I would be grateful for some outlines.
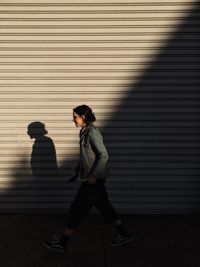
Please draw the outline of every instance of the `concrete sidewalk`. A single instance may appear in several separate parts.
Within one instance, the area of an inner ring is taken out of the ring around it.
[[[108,245],[109,240],[116,234],[115,230],[110,224],[106,225],[103,221],[100,215],[88,215],[82,222],[68,245],[67,253],[61,254],[49,251],[42,245],[43,240],[49,239],[54,235],[60,235],[63,230],[67,217],[63,215],[0,215],[0,233],[1,237],[0,250],[0,267],[186,267],[200,267],[200,261],[199,243],[200,231],[200,216],[190,215],[121,215],[121,217],[134,237],[134,241],[130,243],[117,248],[113,248]]]

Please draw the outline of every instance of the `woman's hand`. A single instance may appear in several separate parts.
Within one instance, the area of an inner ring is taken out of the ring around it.
[[[74,171],[74,173],[71,178],[71,179],[68,180],[68,183],[75,182],[79,176],[80,174],[80,164],[78,164]]]
[[[75,182],[77,179],[77,177],[73,176],[67,181],[68,183]]]
[[[89,177],[88,179],[88,183],[91,184],[95,184],[96,182],[96,177]]]

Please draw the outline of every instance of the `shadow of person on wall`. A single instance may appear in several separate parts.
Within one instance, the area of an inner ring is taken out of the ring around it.
[[[27,188],[27,192],[30,192],[31,202],[32,203],[30,206],[31,210],[38,210],[38,206],[44,208],[48,210],[49,203],[53,203],[53,209],[59,210],[59,205],[60,201],[65,203],[65,194],[61,191],[64,187],[65,181],[62,180],[62,175],[57,162],[56,149],[53,141],[50,137],[46,136],[48,132],[45,127],[45,124],[39,121],[34,121],[29,124],[27,128],[27,133],[31,139],[35,139],[33,144],[32,149],[30,160],[30,165],[32,173],[32,180],[28,182]],[[51,197],[48,195],[51,194]]]
[[[41,122],[37,121],[29,124],[27,133],[30,137],[31,139],[35,139],[32,149],[31,158],[30,164],[31,163],[32,174],[34,178],[41,179],[59,177],[59,170],[57,162],[56,151],[55,146],[51,138],[46,136],[44,136],[48,133],[46,129],[45,130],[45,125]]]

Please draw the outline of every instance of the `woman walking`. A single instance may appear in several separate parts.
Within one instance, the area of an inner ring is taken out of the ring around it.
[[[104,183],[109,173],[107,164],[108,160],[108,154],[103,141],[102,135],[93,123],[96,119],[94,114],[89,106],[85,105],[81,105],[73,109],[73,120],[76,126],[81,128],[80,133],[80,160],[76,168],[74,177],[68,181],[72,182],[76,180],[78,176],[80,177],[82,182],[80,187],[71,206],[68,219],[67,225],[60,239],[53,241],[45,241],[44,244],[46,248],[59,252],[64,252],[70,237],[78,226],[81,221],[89,212],[94,205],[101,213],[106,223],[113,223],[115,226],[118,233],[117,238],[110,242],[110,246],[119,246],[133,240],[120,218],[111,204],[108,198]]]

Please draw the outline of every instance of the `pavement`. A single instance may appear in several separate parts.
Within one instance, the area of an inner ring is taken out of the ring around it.
[[[0,248],[0,267],[187,267],[200,267],[200,254],[199,250],[200,228],[200,215],[121,215],[122,220],[133,236],[133,241],[120,247],[114,248],[109,246],[109,240],[116,236],[116,231],[112,224],[105,224],[102,218],[99,214],[89,214],[81,223],[68,244],[66,252],[63,254],[50,251],[45,248],[42,243],[45,240],[51,239],[54,235],[60,236],[65,226],[67,219],[67,215],[0,215],[0,233],[1,239]]]

